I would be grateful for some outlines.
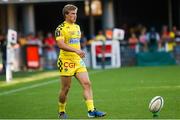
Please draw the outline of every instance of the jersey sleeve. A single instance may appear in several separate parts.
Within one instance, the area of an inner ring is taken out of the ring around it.
[[[57,29],[55,31],[55,37],[56,41],[63,40],[65,39],[64,36],[63,28],[60,26],[61,27],[57,27]]]

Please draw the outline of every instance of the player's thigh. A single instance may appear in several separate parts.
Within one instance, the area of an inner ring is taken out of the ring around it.
[[[62,89],[66,88],[70,88],[71,84],[71,81],[72,77],[70,76],[62,76],[60,77],[61,81],[60,85],[63,87],[61,87]]]
[[[76,73],[75,77],[77,78],[81,85],[90,84],[90,82],[88,72],[80,72]]]

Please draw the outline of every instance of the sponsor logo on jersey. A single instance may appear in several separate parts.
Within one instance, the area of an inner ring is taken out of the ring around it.
[[[75,63],[65,62],[64,65],[64,67],[69,68],[67,67],[71,68],[75,68]]]
[[[69,43],[72,44],[76,44],[80,42],[80,39],[78,38],[74,38],[70,39]]]

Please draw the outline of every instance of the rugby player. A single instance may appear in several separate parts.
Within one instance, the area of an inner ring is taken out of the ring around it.
[[[56,30],[55,33],[56,40],[58,45],[60,49],[60,53],[58,59],[57,65],[59,69],[60,73],[61,85],[61,87],[59,95],[59,118],[60,118],[64,119],[68,117],[65,110],[67,101],[67,96],[71,85],[71,81],[73,76],[78,80],[83,89],[83,95],[85,100],[86,106],[87,104],[88,117],[92,118],[93,117],[102,117],[106,115],[106,113],[104,112],[99,111],[94,107],[93,96],[91,85],[85,63],[83,62],[82,58],[85,57],[85,52],[81,50],[80,45],[80,41],[81,33],[79,25],[76,24],[77,12],[78,8],[75,6],[71,4],[66,4],[68,5],[65,5],[62,11],[62,13],[64,17],[64,22],[59,25]]]

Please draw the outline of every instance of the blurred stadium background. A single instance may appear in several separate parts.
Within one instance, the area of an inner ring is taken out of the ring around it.
[[[59,86],[59,74],[56,65],[56,59],[49,59],[47,53],[52,50],[57,56],[59,52],[58,46],[54,43],[54,32],[56,28],[63,20],[61,12],[64,5],[69,3],[74,4],[79,8],[77,22],[80,26],[82,31],[81,48],[87,52],[86,58],[84,59],[90,72],[90,77],[92,81],[96,103],[98,108],[105,110],[108,114],[104,119],[151,119],[152,115],[148,110],[148,105],[152,97],[159,95],[163,97],[165,101],[165,105],[160,114],[160,119],[180,119],[179,110],[180,112],[180,97],[178,96],[180,92],[180,78],[179,74],[180,68],[180,0],[159,0],[155,1],[145,0],[57,0],[0,0],[0,79],[0,119],[8,119],[12,118],[17,119],[32,119],[57,118],[57,97]],[[86,112],[81,95],[81,90],[77,82],[73,82],[73,86],[69,96],[71,99],[68,106],[70,118],[86,119]],[[13,78],[11,82],[6,83],[6,72],[7,55],[7,36],[9,28],[17,32],[17,43],[11,45],[11,69],[13,72]],[[120,36],[115,39],[115,30],[125,31],[125,35]],[[49,43],[54,47],[50,49]],[[75,105],[79,107],[77,112]]]

